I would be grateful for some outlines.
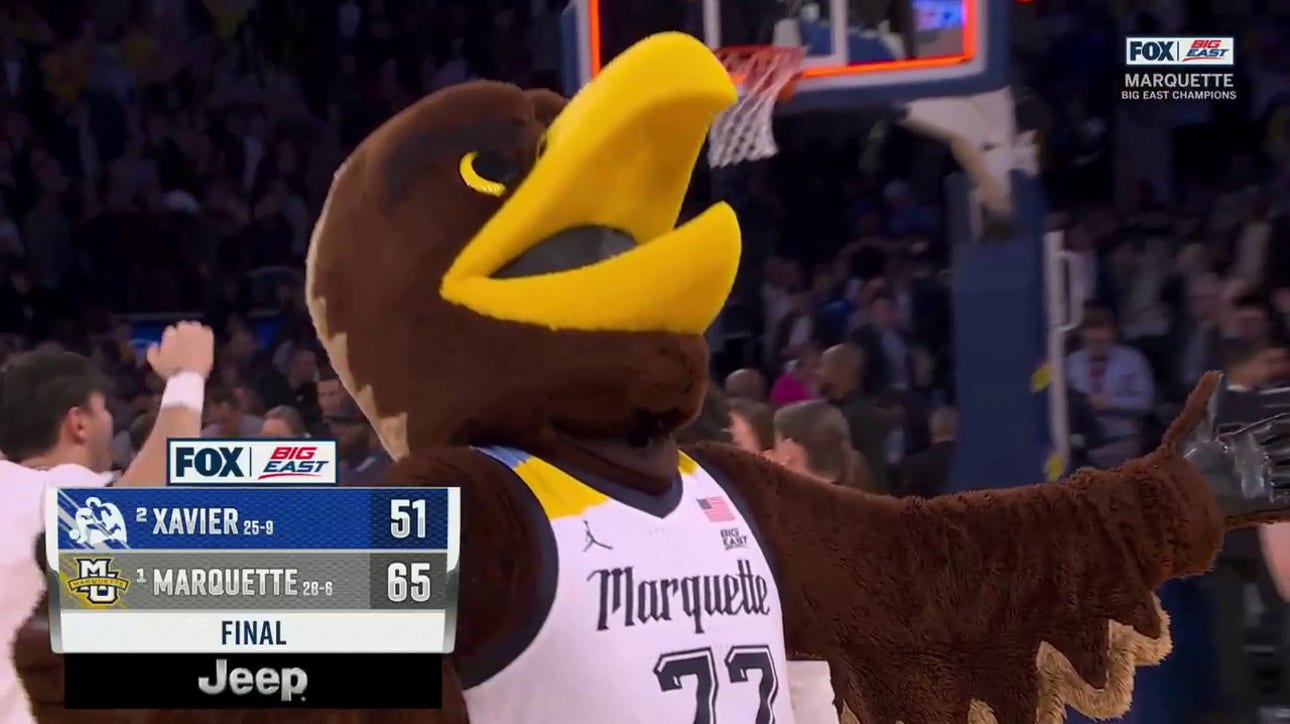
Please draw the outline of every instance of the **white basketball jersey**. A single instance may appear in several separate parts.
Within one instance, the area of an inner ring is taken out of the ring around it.
[[[544,582],[539,585],[536,620],[521,640],[500,646],[491,664],[460,672],[471,724],[656,724],[792,724],[781,606],[775,579],[754,533],[735,499],[692,459],[683,456],[672,490],[661,496],[652,496],[588,476],[580,480],[546,462],[511,448],[489,448],[480,450],[509,466],[538,500],[545,521],[538,521]]]
[[[44,500],[47,489],[55,487],[103,487],[111,481],[112,475],[97,473],[79,465],[67,464],[44,470],[33,469],[0,459],[0,580],[5,582],[0,588],[0,641],[6,649],[0,657],[0,724],[35,724],[13,660],[13,648],[17,634],[32,615],[46,589],[46,580],[37,556],[43,557],[44,551],[36,551],[37,540],[45,529]]]

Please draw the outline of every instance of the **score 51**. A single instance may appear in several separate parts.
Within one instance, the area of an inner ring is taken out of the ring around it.
[[[423,539],[427,536],[427,503],[425,499],[391,499],[390,504],[390,534],[392,538],[402,540],[414,535],[416,538]]]

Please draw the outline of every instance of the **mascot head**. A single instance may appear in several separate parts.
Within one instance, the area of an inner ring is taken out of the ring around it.
[[[720,203],[678,228],[679,211],[711,120],[736,99],[731,79],[707,48],[688,35],[654,35],[621,55],[572,100],[494,82],[471,82],[436,92],[393,118],[364,141],[337,173],[313,236],[307,264],[307,299],[314,323],[333,364],[393,455],[439,445],[497,443],[538,445],[560,436],[628,441],[635,446],[666,438],[698,412],[707,378],[707,350],[701,336],[726,301],[739,260],[739,230],[732,209]]]

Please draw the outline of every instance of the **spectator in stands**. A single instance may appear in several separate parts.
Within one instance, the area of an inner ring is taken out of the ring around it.
[[[957,414],[953,408],[941,407],[932,412],[929,423],[931,444],[925,449],[911,454],[901,464],[900,480],[897,489],[901,495],[909,496],[932,497],[945,493],[948,488],[948,477],[956,443],[957,431]]]
[[[1275,330],[1266,302],[1260,295],[1251,293],[1242,295],[1233,300],[1228,336],[1246,339],[1265,346],[1271,341]]]
[[[216,387],[210,390],[207,396],[206,406],[209,424],[202,430],[202,437],[227,438],[245,438],[258,436],[262,427],[262,420],[254,415],[245,414],[240,399],[228,389]]]
[[[788,405],[777,410],[774,416],[775,442],[769,457],[799,473],[823,482],[869,490],[871,485],[867,462],[850,446],[850,436],[845,419],[837,409],[822,400],[809,400]]]
[[[276,406],[265,413],[261,427],[260,436],[270,438],[304,438],[310,436],[305,425],[303,418],[297,410],[289,406]]]
[[[129,463],[142,447],[156,422],[156,412],[147,412],[137,416],[130,424],[126,431],[128,435],[130,449],[128,458],[124,461],[117,461],[116,469],[125,469]]]
[[[775,443],[773,413],[770,407],[762,403],[734,397],[730,401],[730,432],[733,443],[748,452],[756,454],[763,454],[773,449]]]
[[[908,455],[923,449],[927,446],[929,435],[925,419],[911,408],[911,397],[902,391],[888,388],[874,398],[874,405],[886,427],[887,433],[884,443],[884,455],[883,462],[873,462],[871,466],[883,464],[894,467],[899,466]]]
[[[1224,399],[1224,407],[1221,413],[1224,418],[1237,422],[1251,422],[1260,418],[1265,414],[1256,394],[1268,381],[1267,358],[1264,347],[1252,340],[1236,338],[1225,341],[1223,348],[1223,368],[1230,392]]]
[[[731,400],[742,399],[754,402],[765,402],[767,398],[767,384],[765,376],[758,369],[748,368],[743,368],[734,371],[727,376],[724,383],[724,390],[727,397]]]
[[[704,400],[698,416],[685,427],[677,432],[676,439],[678,443],[687,444],[703,441],[731,443],[730,423],[731,415],[729,406],[724,395],[715,385],[710,383],[707,387]]]
[[[1082,274],[1071,282],[1078,290],[1078,298],[1090,303],[1111,308],[1119,297],[1114,276],[1110,269],[1108,259],[1097,254],[1097,239],[1089,221],[1085,220],[1070,226],[1065,236],[1068,249],[1079,261],[1077,267]]]
[[[1155,400],[1154,385],[1150,367],[1144,355],[1134,348],[1117,343],[1115,323],[1107,310],[1091,306],[1085,312],[1080,331],[1080,348],[1067,357],[1067,373],[1070,386],[1084,394],[1098,415],[1099,425],[1108,437],[1126,439],[1141,435],[1143,416],[1151,410]]]
[[[258,395],[251,386],[244,384],[236,384],[231,387],[231,391],[237,398],[244,413],[258,417],[262,417],[265,410],[264,406],[261,402]]]
[[[784,371],[784,365],[792,360],[804,346],[810,344],[814,338],[816,324],[813,318],[810,297],[804,291],[798,290],[792,293],[785,304],[786,310],[781,313],[773,326],[768,328],[766,343],[769,347],[768,364],[775,376]]]
[[[1283,337],[1290,337],[1290,286],[1285,286],[1275,289],[1272,295],[1272,301],[1274,310],[1276,314],[1276,318],[1275,322]]]
[[[794,359],[789,362],[786,369],[776,380],[770,392],[769,400],[772,405],[785,405],[814,398],[816,382],[815,376],[818,356],[818,351],[814,344],[808,341],[797,346]]]
[[[883,201],[886,208],[887,230],[892,236],[899,237],[914,233],[937,235],[940,230],[940,220],[938,211],[926,205],[920,204],[909,184],[901,179],[888,183],[883,190]]]
[[[1265,348],[1255,341],[1238,338],[1225,341],[1223,348],[1223,368],[1227,376],[1229,390],[1235,392],[1255,392],[1263,386],[1267,379]]]
[[[812,316],[814,320],[813,338],[819,345],[832,345],[843,340],[848,332],[849,321],[857,311],[857,306],[845,293],[847,285],[845,270],[836,262],[822,265],[816,270],[812,282],[811,297],[814,303]]]
[[[310,426],[315,425],[321,418],[317,393],[317,384],[319,376],[317,353],[311,346],[299,345],[293,347],[287,359],[285,373],[275,368],[268,371],[257,386],[264,404],[273,407],[285,405],[296,408]]]
[[[10,266],[8,277],[8,284],[0,289],[0,332],[18,333],[33,339],[40,339],[49,334],[53,323],[54,301],[52,293],[36,284],[25,267],[21,263]]]
[[[938,286],[927,279],[915,276],[915,260],[911,254],[902,252],[891,255],[888,259],[884,280],[887,293],[893,300],[900,326],[915,339],[936,348],[948,342],[950,317],[943,292]]]
[[[1181,399],[1196,383],[1205,372],[1216,368],[1219,362],[1219,350],[1223,335],[1220,313],[1221,305],[1221,283],[1216,275],[1211,273],[1196,277],[1187,287],[1186,315],[1177,315],[1172,336],[1172,347],[1177,355],[1176,369],[1172,370],[1175,396]]]
[[[762,361],[766,368],[777,371],[783,361],[785,348],[794,343],[794,339],[800,342],[810,338],[809,307],[805,296],[796,292],[801,281],[800,267],[780,257],[771,257],[764,263],[761,302],[765,330]]]
[[[912,353],[913,339],[901,328],[896,303],[890,294],[883,292],[874,296],[869,305],[869,322],[859,328],[852,334],[851,341],[865,351],[863,370],[862,390],[871,395],[887,387],[903,390],[912,390],[915,381],[914,358]]]
[[[1273,235],[1273,230],[1271,208],[1265,190],[1258,188],[1252,188],[1246,193],[1244,214],[1245,218],[1240,226],[1231,273],[1234,279],[1238,279],[1243,282],[1246,289],[1253,290],[1263,288],[1268,265],[1269,249]]]
[[[1112,266],[1118,280],[1116,285],[1120,292],[1116,307],[1122,338],[1145,353],[1161,345],[1169,333],[1171,318],[1163,294],[1170,272],[1171,250],[1162,237],[1151,235],[1144,239],[1135,238],[1132,243],[1122,244],[1112,253]]]
[[[352,398],[347,398],[338,413],[327,418],[326,422],[337,442],[339,458],[339,482],[343,485],[370,485],[382,482],[385,474],[393,461],[381,446],[374,431]]]
[[[819,369],[819,386],[821,397],[840,410],[848,424],[851,445],[869,461],[874,490],[888,493],[890,489],[885,463],[885,445],[888,435],[887,426],[870,399],[861,392],[860,382],[863,378],[866,359],[864,350],[853,344],[841,344],[829,348],[822,354]]]
[[[225,384],[233,384],[242,380],[251,373],[259,355],[259,345],[253,332],[240,317],[229,317],[226,322],[228,337],[220,352],[219,365],[222,371],[229,370],[235,379],[231,380],[225,379]]]
[[[1284,343],[1276,343],[1267,347],[1263,352],[1266,376],[1265,387],[1281,387],[1290,386],[1290,346]]]
[[[336,373],[330,366],[326,365],[321,368],[317,388],[317,396],[320,413],[324,418],[328,416],[338,414],[348,398],[348,394]]]

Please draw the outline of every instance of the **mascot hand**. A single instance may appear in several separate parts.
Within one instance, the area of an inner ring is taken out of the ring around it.
[[[1205,418],[1197,424],[1182,445],[1182,453],[1206,478],[1214,487],[1222,509],[1229,519],[1255,518],[1290,511],[1290,413],[1270,414],[1226,432],[1219,433],[1224,400],[1231,392],[1223,380],[1208,401]]]

